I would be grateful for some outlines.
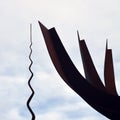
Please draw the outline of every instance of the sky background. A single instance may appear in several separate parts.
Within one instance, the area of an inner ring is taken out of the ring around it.
[[[26,107],[26,103],[31,93],[31,92],[27,84],[29,78],[31,74],[28,69],[30,62],[28,58],[30,50],[29,49],[30,42],[29,41],[29,26],[31,22],[33,26],[33,51],[32,58],[34,62],[31,70],[35,73],[31,83],[35,91],[35,95],[31,102],[31,106],[36,116],[36,120],[109,120],[92,108],[80,97],[65,84],[56,71],[51,61],[45,45],[43,37],[40,29],[38,23],[39,19],[47,28],[55,27],[65,47],[73,62],[84,77],[83,67],[80,54],[77,36],[77,30],[79,30],[80,35],[81,39],[85,39],[90,52],[97,70],[103,82],[103,75],[104,59],[106,38],[109,43],[108,47],[113,49],[113,55],[115,74],[116,83],[118,94],[120,91],[120,77],[119,73],[120,69],[120,22],[120,0],[1,0],[0,3],[0,120],[31,120],[31,115]]]

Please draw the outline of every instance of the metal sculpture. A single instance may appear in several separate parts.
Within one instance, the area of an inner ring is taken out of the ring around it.
[[[29,70],[31,74],[31,75],[28,81],[28,85],[32,93],[31,94],[29,98],[28,99],[26,105],[27,103],[27,107],[30,112],[32,116],[31,120],[35,120],[35,115],[33,111],[30,106],[30,102],[33,97],[35,92],[34,91],[31,85],[31,81],[34,75],[32,70],[31,69],[33,62],[31,58],[32,52],[32,24],[30,24],[30,47],[29,45],[30,50],[29,59],[30,61]]]
[[[107,49],[107,46],[106,48],[105,67],[105,86],[103,85],[93,63],[90,55],[86,45],[85,40],[80,40],[79,35],[78,33],[78,36],[81,54],[86,78],[83,77],[79,72],[71,60],[64,47],[55,29],[56,28],[47,29],[40,21],[39,23],[40,27],[43,34],[44,38],[49,54],[54,65],[59,74],[66,83],[80,96],[90,105],[99,112],[108,118],[114,120],[120,120],[120,98],[117,94],[115,86],[114,79],[113,67],[111,50]],[[112,77],[108,77],[110,73]],[[110,78],[110,82],[109,80]]]
[[[113,64],[112,55],[112,50],[107,48],[109,47],[108,46],[106,41],[106,48],[105,61],[104,68],[104,72],[105,86],[106,90],[112,94],[117,95],[117,93],[115,84],[115,80],[113,66],[112,62]]]

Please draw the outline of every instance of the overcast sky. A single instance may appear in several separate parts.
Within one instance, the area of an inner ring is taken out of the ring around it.
[[[32,58],[34,62],[31,70],[35,73],[31,83],[35,91],[35,95],[31,102],[31,106],[36,116],[36,120],[108,120],[104,116],[97,112],[92,108],[80,97],[65,84],[56,71],[51,61],[45,45],[43,37],[38,24],[39,19],[47,28],[55,27],[66,49],[72,60],[80,72],[84,75],[77,37],[76,31],[79,30],[80,35],[81,39],[85,39],[95,65],[100,76],[103,82],[103,69],[104,63],[105,43],[107,38],[109,43],[109,48],[112,48],[113,52],[114,67],[115,71],[116,84],[118,93],[120,92],[120,78],[119,74],[120,68],[120,46],[120,1],[118,0],[51,0],[1,0],[0,3],[0,120],[31,120],[31,115],[26,106],[26,102],[31,93],[31,92],[27,84],[30,74],[28,67],[30,63],[28,56],[30,51],[29,48],[29,24],[32,23],[33,27],[33,51]]]

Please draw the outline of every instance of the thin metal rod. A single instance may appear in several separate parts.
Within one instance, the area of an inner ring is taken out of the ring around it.
[[[30,24],[30,47],[29,45],[30,50],[29,59],[30,61],[29,70],[31,74],[31,75],[28,81],[28,85],[30,88],[32,92],[27,102],[27,106],[32,116],[31,120],[35,120],[35,115],[30,106],[30,102],[34,95],[34,91],[30,83],[32,79],[34,74],[33,73],[31,69],[31,67],[33,63],[32,58],[31,60],[32,50],[32,24]]]

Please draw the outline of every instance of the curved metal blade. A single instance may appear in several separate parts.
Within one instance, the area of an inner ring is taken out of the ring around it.
[[[85,40],[80,40],[79,34],[77,31],[78,37],[78,38],[80,49],[82,60],[85,74],[86,78],[87,81],[88,79],[88,83],[89,82],[96,87],[100,89],[105,91],[105,88],[96,70],[91,57],[85,42]]]
[[[106,52],[105,57],[104,70],[104,74],[105,84],[106,90],[110,93],[114,95],[118,95],[116,89],[115,83],[114,70],[113,63],[112,54],[112,50],[110,49],[108,49],[108,45],[106,41]]]
[[[66,51],[59,38],[54,28],[48,30],[46,27],[39,22],[39,24],[41,28],[46,44],[46,45],[52,61],[56,69],[65,82],[79,95],[90,105],[99,112],[104,115],[110,119],[112,119],[116,120],[120,119],[120,97],[116,96],[114,96],[97,88],[93,86],[86,80],[83,77],[76,68],[72,62]]]

